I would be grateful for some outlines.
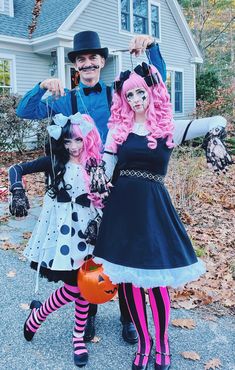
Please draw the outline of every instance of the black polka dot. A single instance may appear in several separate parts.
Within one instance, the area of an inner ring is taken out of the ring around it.
[[[71,257],[71,265],[73,268],[74,262],[74,261]]]
[[[77,212],[73,212],[72,215],[72,220],[76,222],[78,221],[78,213]]]
[[[74,236],[75,234],[75,230],[72,226],[71,231],[71,236]]]
[[[63,245],[62,247],[61,245],[60,251],[62,255],[68,255],[69,253],[69,246],[65,245]]]
[[[78,237],[82,239],[86,238],[85,237],[81,229],[80,231],[79,229],[78,233]]]
[[[46,267],[47,269],[47,265],[45,261],[42,261],[41,266],[42,267]]]
[[[48,264],[50,268],[51,266],[52,268],[53,263],[53,259],[51,260],[50,260]]]
[[[70,230],[69,226],[67,225],[62,225],[60,229],[60,232],[64,235],[68,234]]]
[[[81,242],[77,244],[79,245],[77,246],[80,251],[84,251],[86,248],[87,247],[85,242]]]

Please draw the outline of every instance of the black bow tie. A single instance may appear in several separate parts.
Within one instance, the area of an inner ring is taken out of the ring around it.
[[[101,87],[100,83],[97,83],[95,86],[91,87],[87,87],[85,88],[84,86],[83,90],[85,95],[87,96],[92,92],[100,92],[102,91],[102,87]]]

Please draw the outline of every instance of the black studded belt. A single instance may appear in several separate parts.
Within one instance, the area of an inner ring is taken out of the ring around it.
[[[164,184],[164,182],[165,176],[157,174],[152,174],[154,173],[144,171],[136,170],[120,170],[120,176],[134,177],[148,179],[159,182]]]

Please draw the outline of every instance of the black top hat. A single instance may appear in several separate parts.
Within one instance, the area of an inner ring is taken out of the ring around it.
[[[93,31],[84,31],[76,34],[75,33],[74,40],[74,50],[68,53],[68,57],[71,62],[74,63],[78,55],[88,53],[96,53],[107,59],[108,55],[108,48],[101,48],[101,45],[99,37],[97,33]]]

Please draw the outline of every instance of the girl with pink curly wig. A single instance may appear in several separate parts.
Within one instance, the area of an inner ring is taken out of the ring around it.
[[[155,149],[157,145],[157,138],[167,138],[166,144],[169,148],[173,147],[172,139],[174,126],[172,119],[172,112],[169,95],[165,86],[157,70],[153,65],[150,69],[153,74],[159,79],[159,83],[149,87],[144,79],[140,75],[135,72],[131,73],[130,77],[124,81],[120,94],[115,92],[108,127],[114,131],[113,139],[115,144],[120,145],[126,140],[134,125],[136,112],[133,110],[128,102],[126,94],[127,94],[128,90],[136,88],[143,88],[147,93],[150,100],[145,112],[145,126],[148,131],[147,140],[148,138],[148,148]]]
[[[30,162],[16,164],[9,169],[12,197],[10,208],[11,213],[17,217],[27,216],[29,205],[22,182],[22,176],[27,174],[44,171],[48,174],[49,182],[41,213],[24,254],[31,262],[31,267],[37,270],[37,285],[39,273],[50,281],[56,282],[61,280],[64,284],[59,288],[43,303],[36,301],[32,301],[30,306],[31,312],[24,325],[24,336],[27,341],[31,341],[36,332],[47,317],[51,313],[68,303],[75,302],[75,324],[73,332],[74,362],[79,366],[85,366],[88,359],[88,353],[83,338],[89,307],[89,303],[82,297],[77,282],[77,273],[87,256],[92,254],[94,248],[87,236],[88,225],[101,211],[97,209],[98,197],[91,193],[91,181],[90,176],[86,169],[86,164],[91,158],[99,164],[101,157],[101,140],[97,129],[91,116],[78,114],[68,117],[58,114],[53,117],[54,124],[48,126],[50,150],[49,155]]]
[[[147,370],[153,340],[149,334],[145,298],[145,289],[147,289],[155,327],[156,354],[155,363],[155,370],[166,370],[170,368],[170,354],[168,338],[168,328],[170,313],[170,302],[167,286],[177,287],[197,278],[205,271],[204,265],[196,256],[188,235],[173,206],[164,183],[164,179],[174,143],[173,139],[174,127],[170,99],[165,85],[156,69],[143,63],[142,66],[137,66],[133,72],[127,71],[121,74],[115,84],[116,91],[114,95],[109,124],[109,131],[105,149],[104,159],[107,167],[107,174],[112,177],[114,185],[104,210],[98,238],[94,251],[95,261],[103,264],[105,273],[111,278],[112,282],[122,284],[129,311],[138,334],[138,349],[132,365],[132,370]]]

